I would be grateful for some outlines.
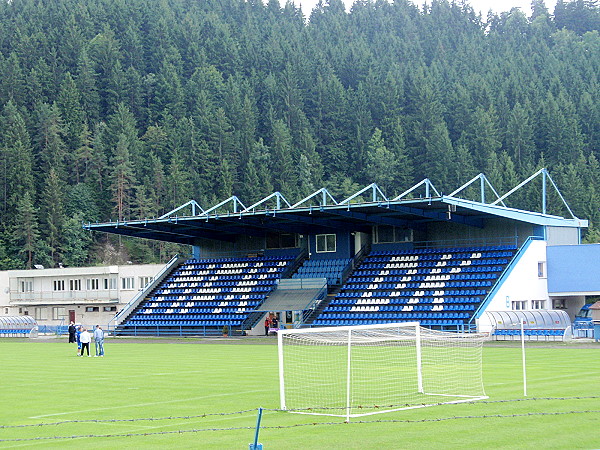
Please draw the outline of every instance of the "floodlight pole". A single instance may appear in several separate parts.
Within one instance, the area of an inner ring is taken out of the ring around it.
[[[521,339],[522,359],[523,379],[523,383],[524,395],[526,398],[527,394],[527,387],[526,364],[525,349],[524,330],[523,319],[521,319],[520,322]]]

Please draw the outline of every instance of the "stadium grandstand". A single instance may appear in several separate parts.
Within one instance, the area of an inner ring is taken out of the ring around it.
[[[115,317],[111,325],[119,335],[241,335],[264,334],[263,322],[266,315],[279,317],[279,327],[290,328],[415,322],[435,330],[488,332],[500,339],[512,339],[516,328],[525,321],[530,339],[561,339],[571,333],[571,320],[590,294],[600,293],[600,286],[585,287],[585,292],[572,285],[572,279],[559,275],[579,260],[577,249],[586,248],[587,256],[600,254],[598,246],[581,246],[581,234],[588,222],[574,216],[548,172],[544,168],[500,196],[482,173],[446,196],[440,193],[427,178],[394,198],[387,198],[375,183],[338,202],[324,187],[293,205],[278,191],[247,207],[236,195],[205,210],[193,200],[158,218],[84,224],[87,230],[190,245],[191,255],[174,257]],[[541,180],[540,212],[522,210],[505,204],[510,196],[537,179]],[[552,209],[565,214],[550,214],[549,197],[553,199]]]

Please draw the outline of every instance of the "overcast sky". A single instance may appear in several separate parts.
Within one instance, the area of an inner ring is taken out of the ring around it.
[[[472,5],[476,12],[480,11],[485,19],[490,9],[497,13],[508,11],[514,7],[520,7],[523,12],[528,16],[531,14],[531,0],[471,0],[468,2]],[[296,5],[302,5],[302,9],[305,16],[308,17],[318,0],[293,0]],[[557,0],[546,0],[545,3],[550,12],[552,14]],[[343,1],[348,11],[354,1],[355,0],[343,0]],[[424,3],[421,1],[413,1],[413,3],[420,4]],[[280,4],[284,4],[286,0],[280,0]]]

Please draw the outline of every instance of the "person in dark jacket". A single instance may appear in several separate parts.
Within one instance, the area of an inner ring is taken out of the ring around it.
[[[76,341],[76,335],[75,337],[76,332],[76,328],[74,324],[75,323],[71,321],[69,327],[68,326],[69,341],[67,342],[71,343],[75,343]]]

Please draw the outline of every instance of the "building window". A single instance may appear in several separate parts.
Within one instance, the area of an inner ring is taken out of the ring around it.
[[[512,301],[512,310],[525,310],[526,308],[527,301]]]
[[[92,307],[88,306],[87,308],[86,306],[86,312],[99,312],[99,307]]]
[[[122,284],[121,289],[128,290],[134,289],[134,277],[122,277],[121,280],[122,280]]]
[[[64,291],[65,289],[65,281],[63,280],[54,280],[53,285],[53,290],[56,291]]]
[[[37,320],[46,320],[47,318],[47,308],[43,307],[35,307],[34,310],[34,318]]]
[[[545,262],[538,262],[538,278],[546,278],[546,266]]]
[[[409,242],[413,241],[413,230],[411,229],[402,228],[386,225],[380,225],[374,227],[374,243],[396,243]]]
[[[103,311],[108,312],[116,312],[117,309],[116,306],[105,306],[104,308],[103,306]]]
[[[95,278],[91,278],[93,279],[86,279],[86,289],[89,290],[98,290],[99,288],[99,279]]]
[[[545,309],[545,300],[532,300],[531,307],[531,309],[536,310],[541,310]]]
[[[23,281],[25,280],[21,281],[21,292],[33,292],[33,281],[31,280]]]
[[[66,309],[63,307],[53,307],[53,320],[59,320],[64,318],[65,316],[66,318]]]
[[[77,291],[81,290],[81,280],[79,279],[73,279],[69,280],[69,290],[72,291]]]
[[[316,253],[335,252],[336,250],[336,234],[321,234],[316,236]]]
[[[290,233],[269,233],[266,237],[266,247],[269,249],[290,248],[294,248],[298,246],[298,235]]]
[[[153,282],[153,277],[141,276],[143,277],[139,277],[139,283],[140,289],[142,289],[146,287],[152,280]]]
[[[9,313],[9,309],[7,308],[5,308],[5,314],[8,315]]]
[[[112,278],[104,278],[103,281],[104,286],[104,290],[113,290],[117,288],[117,279],[114,277],[110,277]]]

